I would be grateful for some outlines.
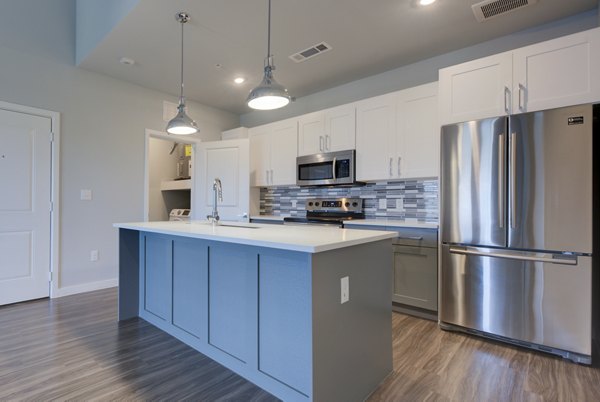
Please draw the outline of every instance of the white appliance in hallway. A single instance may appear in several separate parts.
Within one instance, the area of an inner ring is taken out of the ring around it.
[[[51,234],[51,118],[0,109],[0,301],[1,305],[49,296],[49,285]]]
[[[579,363],[591,364],[592,346],[592,234],[594,217],[593,190],[599,179],[593,176],[593,137],[599,137],[600,105],[582,105],[443,126],[441,137],[441,238],[442,242],[440,324],[443,329],[457,329],[560,355]]]

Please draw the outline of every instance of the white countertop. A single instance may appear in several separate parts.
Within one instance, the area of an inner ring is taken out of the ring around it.
[[[293,226],[231,222],[222,222],[219,226],[214,227],[208,222],[191,222],[163,221],[161,222],[149,222],[115,223],[113,227],[149,232],[197,238],[224,242],[304,252],[315,253],[393,238],[398,235],[393,232],[383,231],[343,229],[319,226]],[[236,225],[234,227],[222,225]]]
[[[249,217],[252,220],[262,220],[279,221],[283,221],[284,217],[288,217],[291,215],[254,215]]]
[[[417,228],[434,229],[438,229],[438,223],[430,223],[414,221],[408,221],[396,219],[382,218],[377,218],[375,219],[358,219],[354,220],[344,221],[344,225],[356,225],[379,226]]]

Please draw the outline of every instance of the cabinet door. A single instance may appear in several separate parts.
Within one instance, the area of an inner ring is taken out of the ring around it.
[[[172,300],[172,239],[166,236],[155,234],[145,234],[142,238],[142,249],[144,257],[144,261],[141,267],[142,271],[141,291],[142,297],[143,309],[147,312],[171,324]]]
[[[600,101],[600,77],[598,73],[600,69],[600,29],[594,29],[518,49],[513,54],[514,73],[513,106],[513,113],[527,112]]]
[[[437,248],[400,246],[394,246],[394,283],[392,301],[408,305],[433,311],[437,311]]]
[[[395,133],[396,93],[393,93],[365,100],[357,103],[356,164],[356,172],[357,180],[365,181],[372,180],[386,180],[392,177],[393,158],[395,146]]]
[[[503,53],[442,69],[439,72],[440,117],[442,125],[511,114],[512,62],[512,52]]]
[[[438,121],[438,98],[437,94],[438,86],[436,82],[404,90],[399,93],[397,120],[398,129],[397,140],[397,157],[393,167],[395,175],[400,178],[438,177],[439,171],[439,159],[440,127]]]
[[[356,106],[354,103],[326,110],[324,114],[325,126],[325,146],[327,151],[330,152],[355,149],[356,125]]]
[[[301,116],[298,120],[298,156],[317,154],[326,151],[325,144],[325,135],[324,116],[323,112],[316,112]]]
[[[296,185],[296,165],[298,132],[297,119],[290,119],[278,123],[274,123],[271,135],[271,177],[270,184],[279,186],[282,185]]]
[[[204,220],[212,211],[214,202],[214,193],[213,186],[215,178],[219,178],[222,184],[222,201],[218,201],[218,210],[221,220],[248,221],[250,210],[249,192],[250,188],[249,139],[244,139],[203,142],[197,146],[198,152],[198,161],[196,165],[194,175],[195,184],[194,188],[198,189],[197,193],[192,202],[193,219]]]
[[[250,147],[250,182],[252,186],[268,186],[268,177],[270,173],[271,165],[270,157],[271,151],[270,133],[268,125],[266,125],[249,129]]]

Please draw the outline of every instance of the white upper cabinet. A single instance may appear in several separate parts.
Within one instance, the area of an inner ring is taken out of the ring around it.
[[[441,69],[439,73],[440,119],[441,125],[478,119],[600,101],[600,95],[600,43],[600,27],[590,30],[529,46],[508,52]]]
[[[515,50],[513,54],[513,113],[517,113],[542,110],[564,106],[594,102],[600,101],[600,29],[593,29]]]
[[[325,145],[327,152],[331,152],[355,149],[356,127],[356,104],[353,103],[329,109],[324,111],[325,137]]]
[[[324,113],[321,111],[317,112],[311,113],[299,117],[298,122],[298,156],[317,154],[325,151],[325,132]]]
[[[438,83],[434,82],[398,92],[397,115],[397,122],[395,174],[399,178],[414,178],[435,177],[439,176],[439,159],[440,127],[438,117]]]
[[[299,156],[353,149],[355,148],[356,121],[355,120],[356,113],[355,104],[350,104],[304,115],[298,118],[298,152]]]
[[[393,159],[395,155],[396,113],[396,105],[397,93],[392,93],[357,102],[356,109],[356,178],[360,181],[385,180],[393,177]]]
[[[507,52],[438,70],[439,71],[440,120],[442,125],[452,123],[479,119],[496,116],[506,115],[510,113],[512,78],[512,52]]]
[[[298,130],[297,119],[289,119],[249,129],[250,149],[250,181],[252,186],[295,185],[296,181],[295,173],[297,152]]]

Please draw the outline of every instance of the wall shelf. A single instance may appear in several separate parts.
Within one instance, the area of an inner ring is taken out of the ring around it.
[[[191,188],[191,179],[186,179],[184,180],[174,180],[162,181],[161,184],[161,191],[178,190],[190,190]]]

